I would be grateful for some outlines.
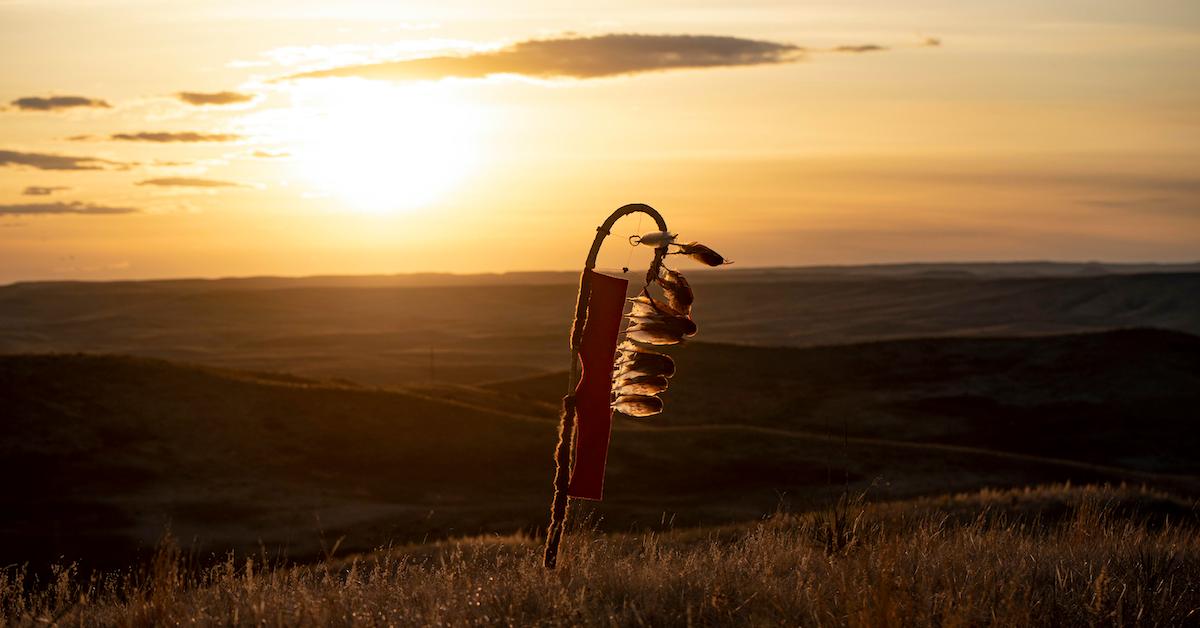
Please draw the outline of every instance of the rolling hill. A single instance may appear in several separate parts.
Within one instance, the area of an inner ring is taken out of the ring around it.
[[[130,354],[240,369],[285,371],[321,379],[342,378],[366,384],[402,386],[435,382],[469,384],[534,375],[566,368],[565,344],[577,282],[572,273],[532,273],[485,277],[443,276],[281,279],[277,278],[95,283],[31,283],[0,287],[0,353],[80,352]],[[978,264],[824,269],[732,270],[694,273],[700,338],[708,342],[799,347],[915,337],[1062,334],[1130,327],[1152,327],[1200,334],[1200,273],[1107,273],[1107,267]]]
[[[63,555],[93,564],[122,565],[157,542],[166,529],[200,553],[280,551],[294,558],[314,557],[334,542],[355,551],[383,544],[493,532],[538,531],[545,521],[556,427],[552,408],[537,400],[549,378],[480,387],[441,385],[435,388],[383,389],[276,373],[243,372],[124,355],[0,355],[0,398],[5,401],[0,448],[9,508],[0,513],[0,551],[8,562],[43,562]],[[1196,338],[1171,332],[1132,331],[1048,338],[892,341],[837,348],[769,349],[694,343],[677,352],[681,370],[668,394],[668,412],[654,422],[619,419],[614,433],[605,502],[579,505],[576,512],[605,529],[627,529],[671,520],[681,526],[755,519],[780,507],[799,510],[830,505],[843,490],[883,499],[1059,481],[1147,483],[1189,493],[1198,490],[1185,452],[1194,450],[1194,431],[1177,406],[1195,399]],[[994,406],[981,401],[942,407],[948,390],[1002,403],[1009,397],[1034,409],[1003,420],[1011,438],[995,440]],[[1100,396],[1096,402],[1047,411],[1047,398],[1084,387]],[[1099,408],[1112,413],[1104,430],[1072,435]],[[1064,378],[1059,368],[1067,362],[1089,370]],[[1019,433],[1039,446],[1024,448]],[[1155,441],[1138,437],[1152,428]]]
[[[1025,337],[912,339],[802,348],[774,348],[693,343],[671,348],[679,372],[663,397],[669,412],[661,419],[646,419],[646,426],[746,425],[866,438],[975,447],[1168,473],[1200,475],[1200,462],[1193,453],[1200,447],[1200,336],[1160,330],[1132,329],[1098,333]],[[488,389],[548,405],[562,397],[566,372],[490,384]]]

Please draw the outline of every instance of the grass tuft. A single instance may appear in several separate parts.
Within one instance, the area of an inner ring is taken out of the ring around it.
[[[0,618],[5,624],[122,625],[211,624],[366,625],[772,625],[855,626],[920,625],[954,626],[1005,625],[1015,626],[1184,625],[1200,623],[1200,527],[1195,503],[1143,488],[1056,485],[1032,489],[998,490],[879,505],[845,498],[831,511],[777,516],[749,525],[612,535],[578,527],[570,531],[558,571],[545,571],[539,563],[539,540],[521,536],[472,538],[302,565],[262,559],[237,562],[232,558],[198,568],[169,540],[146,568],[84,577],[68,564],[40,581],[21,566],[0,570]]]

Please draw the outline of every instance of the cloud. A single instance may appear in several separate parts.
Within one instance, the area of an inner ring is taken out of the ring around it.
[[[937,37],[927,37],[922,41],[921,45],[927,47],[941,47],[942,43],[941,39]]]
[[[177,98],[188,104],[200,106],[205,105],[227,105],[247,103],[255,99],[254,94],[247,94],[229,91],[222,91],[220,92],[207,93],[201,92],[180,92],[176,94]]]
[[[11,101],[11,105],[21,110],[28,111],[49,111],[81,107],[90,108],[112,108],[106,101],[78,96],[52,96],[48,97],[24,97]]]
[[[245,187],[244,185],[232,182],[211,179],[184,177],[167,177],[163,178],[157,178],[140,181],[136,185],[143,186],[176,187],[196,187],[213,188],[236,187]]]
[[[861,44],[859,45],[844,45],[838,46],[832,49],[833,52],[850,53],[863,53],[889,50],[887,47],[875,44]]]
[[[594,78],[687,68],[703,68],[788,63],[799,59],[804,52],[802,48],[789,44],[724,36],[689,35],[608,34],[591,37],[572,37],[523,41],[503,49],[471,53],[463,56],[437,56],[390,62],[354,65],[291,75],[284,79],[347,77],[393,80],[433,80],[445,78],[480,78],[500,74],[514,74],[542,78]]]
[[[163,143],[233,142],[242,139],[242,135],[222,133],[176,132],[140,132],[136,133],[117,133],[110,136],[110,140],[123,141],[137,141]]]
[[[34,153],[0,150],[0,166],[26,166],[42,170],[98,170],[103,169],[107,166],[124,166],[125,164],[98,158]]]
[[[255,150],[250,155],[256,158],[269,159],[284,158],[289,157],[291,153],[283,152],[274,152],[262,150]]]
[[[76,202],[58,202],[52,203],[17,204],[0,205],[0,215],[57,215],[66,214],[89,215],[115,215],[136,213],[140,210],[128,207],[118,207],[106,206]]]
[[[23,190],[22,194],[28,196],[47,196],[59,191],[69,190],[69,187],[61,186],[28,186]]]

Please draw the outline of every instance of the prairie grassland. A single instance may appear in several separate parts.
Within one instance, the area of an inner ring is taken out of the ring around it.
[[[577,527],[567,539],[559,570],[550,573],[540,568],[538,541],[519,537],[487,537],[380,551],[311,565],[229,560],[201,567],[166,543],[152,564],[119,573],[82,576],[70,567],[58,568],[48,580],[11,566],[0,577],[0,618],[6,624],[115,625],[223,624],[350,625],[657,625],[969,626],[1200,625],[1200,525],[1196,503],[1143,488],[1058,486],[998,491],[871,505],[848,500],[826,512],[777,515],[749,525],[604,535]]]

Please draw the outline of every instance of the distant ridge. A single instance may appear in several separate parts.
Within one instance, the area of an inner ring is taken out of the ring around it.
[[[694,269],[687,273],[701,281],[739,281],[755,278],[771,279],[840,276],[877,277],[961,277],[996,278],[1037,277],[1068,277],[1123,274],[1174,273],[1200,273],[1200,262],[1180,263],[1132,263],[1025,261],[998,261],[994,262],[919,262],[880,264],[749,267],[736,266],[719,270]],[[388,274],[289,276],[259,275],[254,276],[157,278],[125,280],[58,280],[20,281],[0,285],[0,289],[23,286],[60,286],[153,284],[165,287],[205,284],[228,289],[244,288],[251,289],[324,286],[349,287],[393,287],[556,284],[577,282],[578,270],[547,270],[543,271],[512,271],[489,273],[424,272]]]
[[[567,357],[564,344],[577,287],[575,274],[534,273],[490,276],[488,285],[466,276],[420,275],[401,279],[423,285],[398,285],[395,277],[279,279],[267,278],[101,283],[31,283],[0,288],[0,353],[89,352],[135,354],[243,369],[284,371],[321,378],[339,377],[367,384],[399,385],[416,380],[471,384],[561,369]],[[856,269],[822,273],[790,269],[730,269],[707,274],[688,272],[696,287],[695,315],[703,341],[751,345],[797,347],[913,337],[1057,334],[1134,327],[1151,327],[1200,334],[1200,273],[1102,273],[1081,265],[1053,266],[1058,276],[975,276],[971,266],[920,265],[882,275],[852,274]],[[1029,273],[1041,265],[984,265]],[[447,276],[461,283],[446,286]]]

